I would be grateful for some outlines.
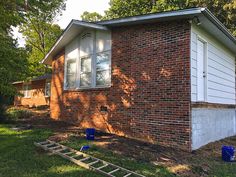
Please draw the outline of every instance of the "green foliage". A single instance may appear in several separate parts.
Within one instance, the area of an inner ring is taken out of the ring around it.
[[[52,1],[42,0],[40,1],[36,0],[28,1],[27,8],[28,10],[26,16],[25,14],[25,19],[21,26],[21,31],[26,40],[26,46],[28,54],[27,58],[29,63],[28,67],[29,69],[28,77],[30,78],[44,74],[50,72],[50,70],[42,64],[40,62],[45,56],[60,35],[62,31],[59,26],[53,23],[56,16],[61,14],[62,10],[65,10],[65,5],[64,0],[56,0]]]
[[[32,116],[32,112],[28,110],[20,109],[21,108],[10,107],[12,108],[8,108],[5,112],[5,118],[9,120],[15,120],[24,118],[28,118]]]
[[[58,25],[54,24],[50,24],[46,22],[41,22],[32,19],[28,26],[22,26],[21,30],[26,39],[26,46],[28,53],[28,63],[29,61],[28,67],[29,71],[27,76],[33,78],[31,77],[39,76],[46,73],[48,73],[51,71],[44,64],[40,64],[40,62],[45,56],[47,52],[48,52],[62,32],[61,28]]]
[[[173,10],[177,10],[186,8],[197,7],[206,7],[226,26],[236,37],[236,0],[110,0],[110,8],[106,11],[105,12],[105,16],[101,18],[104,19],[110,19],[131,16],[145,14],[164,11]],[[88,16],[92,14],[89,14],[85,16]]]
[[[85,11],[81,16],[81,17],[83,21],[94,22],[102,20],[103,16],[96,12],[90,12],[92,13]]]
[[[110,8],[106,11],[105,12],[105,17],[106,19],[110,19],[124,17],[138,15],[150,13],[152,11],[154,3],[154,1],[150,0],[110,0]]]
[[[0,95],[5,96],[13,95],[15,94],[15,90],[11,83],[14,81],[23,79],[25,77],[27,69],[27,63],[25,50],[22,48],[18,48],[17,46],[17,42],[12,37],[12,31],[11,27],[13,26],[17,26],[22,20],[22,14],[21,10],[23,5],[19,3],[22,1],[17,1],[17,4],[15,1],[5,0],[7,1],[2,1],[0,4],[0,22],[1,20],[0,27],[0,64],[1,62],[0,69]]]

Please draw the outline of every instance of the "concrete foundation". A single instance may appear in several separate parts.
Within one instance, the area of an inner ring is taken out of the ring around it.
[[[236,135],[236,122],[235,109],[219,109],[199,108],[193,108],[192,111],[192,150],[196,150],[202,146],[214,141],[222,139],[231,136]]]

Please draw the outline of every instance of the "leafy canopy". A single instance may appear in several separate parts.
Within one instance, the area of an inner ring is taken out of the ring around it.
[[[11,37],[13,36],[12,32],[12,26],[17,26],[22,20],[22,11],[23,5],[20,1],[17,3],[14,1],[9,0],[5,0],[0,3],[0,22],[1,20],[0,27],[0,64],[0,95],[5,96],[12,95],[16,92],[12,86],[11,82],[22,79],[25,77],[27,68],[27,63],[25,50],[22,48],[17,48],[17,41]]]
[[[236,37],[236,0],[110,0],[109,5],[110,3],[110,8],[106,11],[104,16],[98,19],[94,18],[94,19],[89,17],[95,12],[91,13],[85,13],[81,16],[83,20],[94,21],[100,20],[117,18],[131,16],[151,13],[171,10],[175,10],[194,7],[207,7]]]
[[[39,76],[50,72],[49,68],[39,62],[45,57],[45,56],[62,32],[61,28],[57,25],[53,23],[57,15],[61,15],[62,12],[65,8],[65,0],[55,0],[51,1],[45,0],[34,0],[32,1],[28,1],[27,6],[27,13],[25,17],[24,23],[22,23],[21,27],[21,31],[26,40],[26,46],[28,54],[27,58],[29,63],[28,67],[29,69],[28,78]]]

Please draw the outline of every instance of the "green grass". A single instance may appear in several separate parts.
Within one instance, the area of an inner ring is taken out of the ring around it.
[[[86,170],[75,165],[65,160],[58,156],[50,156],[36,147],[35,147],[33,143],[39,141],[45,140],[52,132],[48,130],[43,130],[37,129],[17,132],[10,129],[9,130],[9,126],[0,124],[0,177],[58,177],[62,176],[71,177],[76,177],[81,176],[85,177],[100,176],[100,175],[95,174],[91,171]]]
[[[64,144],[71,147],[72,148],[79,150],[82,145],[90,145],[91,147],[86,153],[98,158],[102,159],[108,162],[110,162],[114,164],[128,169],[144,175],[146,176],[155,177],[168,177],[175,176],[172,174],[163,167],[159,166],[155,166],[149,163],[138,161],[135,160],[127,157],[122,156],[106,149],[100,148],[92,144],[91,141],[84,140],[78,139],[72,136],[69,140],[62,142]]]
[[[33,143],[38,141],[42,141],[48,138],[53,133],[49,130],[37,129],[22,131],[19,132],[11,130],[9,125],[0,125],[0,177],[55,177],[65,176],[68,177],[80,176],[85,177],[99,177],[103,176],[88,170],[81,168],[58,156],[54,155],[49,156],[48,154],[36,147],[35,147]],[[87,153],[102,159],[113,163],[137,172],[147,176],[174,176],[165,169],[166,168],[154,166],[150,164],[142,162],[138,162],[132,159],[127,158],[116,154],[111,151],[109,151],[93,146]],[[82,145],[89,144],[86,140],[80,140],[73,138],[63,143],[73,148],[79,150]]]

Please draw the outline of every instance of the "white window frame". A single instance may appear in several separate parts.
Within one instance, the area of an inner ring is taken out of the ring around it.
[[[202,42],[204,44],[203,48],[204,46],[204,56],[203,67],[204,77],[205,75],[204,80],[204,96],[203,100],[200,100],[197,95],[197,101],[201,102],[205,102],[209,99],[207,98],[208,96],[208,80],[207,82],[208,78],[208,44],[207,40],[202,37],[203,36],[197,35],[197,43],[198,43],[198,40]],[[197,89],[197,94],[199,93]],[[198,49],[198,46],[197,44],[197,46]],[[196,50],[199,51],[197,50],[199,49]]]
[[[80,56],[80,50],[78,50],[78,53],[76,58],[72,58],[75,59],[76,59],[76,87],[74,88],[68,88],[66,87],[67,83],[67,63],[69,60],[73,60],[71,58],[67,58],[65,55],[64,77],[64,90],[81,90],[86,89],[103,88],[107,88],[111,87],[111,79],[112,75],[111,66],[111,48],[110,50],[106,50],[99,52],[96,51],[96,30],[91,30],[92,35],[91,35],[93,38],[93,51],[91,54],[83,56]],[[105,85],[96,85],[96,76],[97,72],[96,67],[96,58],[98,54],[102,54],[100,53],[107,53],[109,57],[109,78],[110,76],[109,84]],[[81,78],[80,80],[81,70],[81,58],[85,58],[87,57],[91,57],[91,85],[89,86],[80,86]],[[80,49],[81,39],[81,35],[85,34],[83,33],[88,33],[87,31],[83,31],[79,36],[77,39],[78,40],[77,47],[79,49]]]
[[[25,85],[24,83],[22,87],[24,88],[22,88],[23,92],[23,94],[24,96],[22,97],[27,98],[31,98],[31,93],[29,87],[30,83],[25,83]]]
[[[47,80],[46,79],[45,86],[45,97],[50,97],[51,95],[51,81]],[[50,85],[49,90],[49,96],[47,93],[47,87],[48,89],[47,84],[49,84]]]
[[[77,72],[78,74],[77,70],[78,72],[77,63],[77,58],[68,58],[66,59],[65,57],[64,75],[64,90],[71,90],[76,89],[77,85]],[[67,70],[67,65],[69,61],[71,61],[74,60],[76,65],[75,78],[76,76],[75,81],[75,87],[67,87],[67,73],[68,75]]]

